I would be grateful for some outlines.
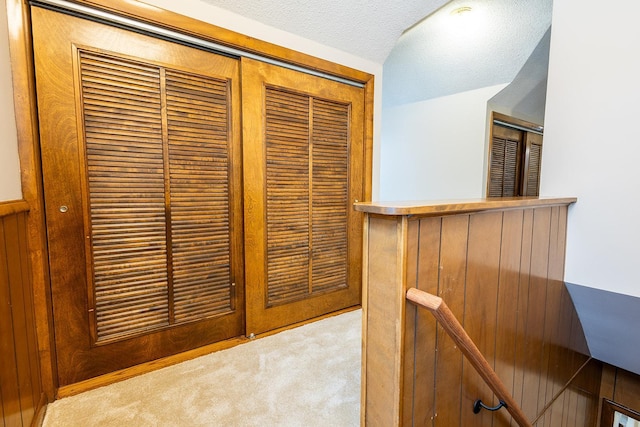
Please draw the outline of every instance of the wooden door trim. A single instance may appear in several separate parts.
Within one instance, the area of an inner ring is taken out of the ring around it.
[[[211,24],[153,6],[136,2],[121,0],[66,0],[71,2],[89,7],[106,11],[122,16],[179,32],[208,41],[239,49],[243,51],[333,75],[337,77],[349,79],[364,84],[374,77],[370,74],[345,66],[315,57],[248,36]]]
[[[28,242],[31,265],[38,345],[42,376],[42,385],[48,401],[52,401],[58,388],[55,349],[53,342],[53,324],[44,210],[41,161],[39,153],[39,137],[35,90],[34,62],[32,49],[30,7],[25,0],[7,0],[6,5],[9,22],[9,40],[19,155],[21,166],[21,179],[23,198],[29,204],[28,227]],[[302,66],[363,83],[365,100],[364,141],[364,202],[372,199],[374,93],[374,75],[253,38],[210,24],[157,8],[151,8],[147,5],[130,3],[123,0],[77,0],[76,3],[100,8],[142,21],[156,24],[192,35],[274,58],[285,62]]]
[[[223,350],[230,349],[249,340],[244,337],[232,338],[166,357],[119,370],[105,374],[58,388],[56,394],[56,399],[67,397],[124,380],[148,373],[202,356]]]
[[[21,179],[23,198],[29,205],[29,214],[27,218],[29,257],[30,257],[38,347],[40,358],[43,391],[49,402],[53,400],[57,383],[57,369],[55,365],[55,347],[53,343],[53,324],[45,225],[41,162],[39,152],[39,137],[35,90],[35,72],[32,48],[30,12],[28,2],[20,0],[7,0],[6,5],[9,22],[9,45],[13,83],[13,91],[19,155],[21,167]]]
[[[513,125],[518,127],[522,127],[535,132],[542,133],[544,128],[540,125],[510,116],[497,112],[493,111],[492,114],[491,121],[492,125],[494,121],[498,121]]]

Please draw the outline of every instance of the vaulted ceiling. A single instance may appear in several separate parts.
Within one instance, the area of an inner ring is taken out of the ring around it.
[[[202,1],[273,27],[384,65],[383,105],[390,106],[413,102],[512,81],[532,53],[551,25],[552,0],[277,0],[202,0]],[[465,17],[451,13],[461,7],[469,7],[473,10]]]
[[[306,0],[302,1],[280,0],[203,0],[203,1],[265,24],[381,64],[388,56],[402,32],[445,4],[449,0]]]
[[[405,31],[384,63],[383,105],[387,107],[440,97],[462,92],[511,82],[522,68],[550,28],[552,15],[552,0],[453,0],[415,26]],[[549,46],[547,37],[542,59],[541,64],[546,64]],[[468,12],[458,12],[470,8]]]

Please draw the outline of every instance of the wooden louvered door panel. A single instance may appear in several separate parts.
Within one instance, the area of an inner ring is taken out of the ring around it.
[[[539,196],[539,187],[541,163],[543,135],[527,132],[525,136],[526,140],[526,149],[523,178],[523,186],[522,196]]]
[[[361,216],[352,210],[353,201],[363,199],[363,137],[364,95],[362,89],[243,58],[242,64],[244,141],[245,253],[247,285],[247,333],[259,333],[360,304],[362,227]]]
[[[35,7],[33,11],[33,23],[44,186],[48,230],[53,310],[59,382],[62,386],[239,335],[244,333],[244,288],[243,284],[241,175],[239,73],[239,61]]]
[[[521,182],[521,165],[523,141],[523,133],[514,129],[503,127],[505,126],[494,125],[490,156],[488,197],[511,197],[519,195]]]

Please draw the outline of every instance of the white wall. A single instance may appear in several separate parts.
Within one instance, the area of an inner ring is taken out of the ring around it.
[[[17,200],[22,198],[20,175],[20,169],[17,145],[17,135],[13,99],[13,94],[8,36],[7,15],[5,4],[3,1],[0,5],[0,201]]]
[[[636,0],[613,0],[605,3],[576,0],[554,1],[541,183],[541,195],[578,196],[578,202],[570,209],[565,281],[640,297],[640,132],[638,126],[640,115],[640,26],[637,21],[640,11],[640,3]]]
[[[406,105],[384,108],[382,120],[381,174],[380,199],[386,201],[472,198],[483,197],[486,149],[487,101],[504,88],[504,84],[474,90]]]
[[[174,0],[142,0],[147,4],[152,5],[225,28],[258,39],[324,59],[375,75],[374,93],[374,138],[373,173],[373,198],[376,199],[379,192],[379,181],[380,141],[382,65],[318,43],[258,22],[197,0],[182,0],[178,2]]]

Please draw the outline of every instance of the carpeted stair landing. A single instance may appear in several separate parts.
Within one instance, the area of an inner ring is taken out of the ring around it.
[[[173,426],[301,426],[346,427],[359,425],[361,350],[361,310],[356,310],[243,344],[114,384],[56,401],[48,407],[44,423],[44,427]]]

